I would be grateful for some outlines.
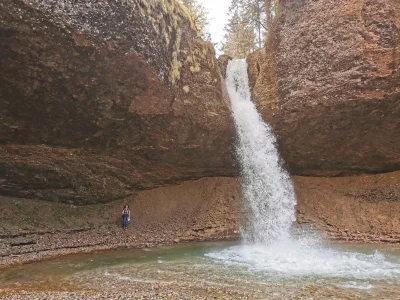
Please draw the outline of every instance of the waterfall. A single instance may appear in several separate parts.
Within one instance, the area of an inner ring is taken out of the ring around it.
[[[273,278],[299,276],[322,278],[340,278],[350,282],[343,282],[344,286],[354,286],[359,284],[368,288],[372,286],[368,279],[400,278],[400,260],[392,257],[388,258],[378,251],[367,254],[344,249],[339,249],[332,245],[326,244],[319,234],[301,230],[291,230],[292,223],[295,219],[295,207],[296,203],[293,186],[287,172],[282,168],[276,145],[276,140],[269,125],[264,123],[252,101],[248,84],[247,65],[244,60],[230,61],[228,65],[226,83],[232,106],[232,112],[237,132],[236,152],[241,169],[243,197],[249,213],[248,223],[242,232],[244,243],[221,250],[211,252],[204,255],[219,263],[224,263],[227,267],[246,268],[248,273],[264,274],[266,278]]]
[[[270,126],[263,121],[254,104],[251,100],[251,95],[248,82],[247,65],[246,60],[234,60],[229,62],[227,69],[226,85],[230,97],[237,135],[236,154],[240,164],[242,181],[243,197],[249,213],[248,223],[242,233],[245,242],[252,243],[262,243],[269,244],[276,241],[288,238],[291,225],[295,218],[295,207],[296,203],[293,186],[289,175],[282,167],[276,145],[276,140]]]

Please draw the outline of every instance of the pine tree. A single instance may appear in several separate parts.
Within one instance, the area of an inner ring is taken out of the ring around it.
[[[271,15],[271,0],[265,0],[266,17],[267,31],[269,31],[271,26],[272,21],[270,20],[272,20]]]
[[[197,0],[180,0],[183,5],[187,7],[192,14],[195,23],[198,27],[200,31],[201,36],[203,40],[211,41],[211,35],[208,28],[209,26],[209,12],[205,6]]]
[[[244,19],[248,20],[247,21],[254,29],[256,37],[256,42],[257,48],[263,47],[265,37],[266,29],[267,31],[265,16],[266,16],[265,11],[264,0],[243,0],[242,2]]]
[[[279,11],[279,5],[280,1],[278,0],[265,0],[265,6],[264,4],[266,11],[266,22],[268,30],[269,28],[272,24],[272,20],[278,15]]]
[[[279,4],[279,0],[232,0],[228,13],[230,17],[228,23],[224,28],[226,32],[225,37],[225,41],[221,50],[225,53],[235,58],[243,58],[256,49],[263,47],[266,36],[272,24],[272,20],[278,15]]]
[[[228,12],[230,16],[228,23],[224,28],[226,32],[225,37],[225,41],[223,45],[222,51],[227,54],[235,58],[243,58],[256,49],[262,47],[263,45],[265,34],[265,25],[263,9],[263,0],[232,0]]]

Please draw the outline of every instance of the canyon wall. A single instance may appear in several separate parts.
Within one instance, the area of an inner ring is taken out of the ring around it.
[[[144,1],[140,0],[118,1],[97,1],[3,0],[0,5],[0,194],[4,195],[78,204],[105,202],[125,197],[139,190],[206,176],[232,176],[236,175],[231,150],[234,127],[231,119],[228,98],[222,87],[223,83],[212,46],[198,38],[198,31],[187,10],[175,0]]]
[[[279,15],[272,27],[272,33],[266,44],[266,48],[248,56],[250,79],[255,100],[264,118],[273,126],[278,138],[280,152],[292,174],[318,176],[332,176],[362,173],[376,173],[400,170],[400,2],[395,0],[326,0],[322,1],[300,0],[286,0],[280,2]]]
[[[37,260],[37,252],[45,255],[127,246],[143,247],[186,241],[238,238],[238,229],[243,217],[240,184],[235,178],[214,178],[237,176],[232,147],[235,134],[228,101],[220,73],[225,71],[229,57],[223,57],[218,68],[212,46],[199,39],[197,29],[184,7],[172,0],[87,1],[3,0],[0,5],[0,228],[3,233],[0,249],[2,257],[26,256]],[[293,176],[298,201],[297,214],[299,223],[324,229],[331,238],[384,242],[400,242],[399,204],[400,200],[399,171],[400,156],[399,2],[394,0],[361,1],[339,0],[281,0],[280,16],[275,21],[265,48],[248,57],[250,79],[256,101],[263,116],[274,128],[282,156],[292,174],[318,177]],[[120,209],[125,202],[131,204],[133,219],[128,237],[120,229]],[[385,174],[333,178],[329,176],[380,172]]]

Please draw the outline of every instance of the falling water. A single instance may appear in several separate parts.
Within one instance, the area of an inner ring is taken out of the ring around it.
[[[269,125],[264,122],[252,101],[248,83],[247,64],[245,60],[235,60],[228,63],[226,84],[231,101],[233,115],[238,137],[236,151],[238,159],[241,165],[241,172],[243,183],[243,194],[249,210],[249,222],[243,232],[243,236],[246,242],[267,243],[288,238],[291,225],[295,218],[294,209],[296,202],[292,183],[287,172],[282,168],[279,155],[276,146],[276,140]]]

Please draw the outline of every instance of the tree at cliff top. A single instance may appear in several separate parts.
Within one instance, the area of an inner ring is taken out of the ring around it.
[[[222,47],[223,52],[235,58],[243,58],[255,50],[262,47],[265,39],[267,26],[266,25],[266,17],[264,5],[264,0],[232,0],[228,13],[230,16],[228,23],[224,28],[226,32],[225,37],[225,41]]]
[[[263,47],[268,31],[272,23],[272,21],[278,14],[279,4],[280,0],[232,0],[229,9],[230,18],[225,28],[226,33],[224,42],[221,50],[226,54],[236,58],[243,58],[253,51]]]
[[[209,12],[205,6],[197,0],[180,0],[181,3],[189,9],[192,14],[195,24],[199,27],[202,39],[207,41],[211,41],[211,35],[208,28],[209,26]]]
[[[249,26],[253,28],[255,35],[255,43],[257,48],[263,47],[263,45],[267,28],[266,23],[266,16],[264,6],[264,0],[241,0],[243,8],[243,18],[248,22]]]
[[[269,29],[272,23],[272,20],[278,15],[280,0],[264,0],[264,5],[266,12],[266,25],[268,29]]]

